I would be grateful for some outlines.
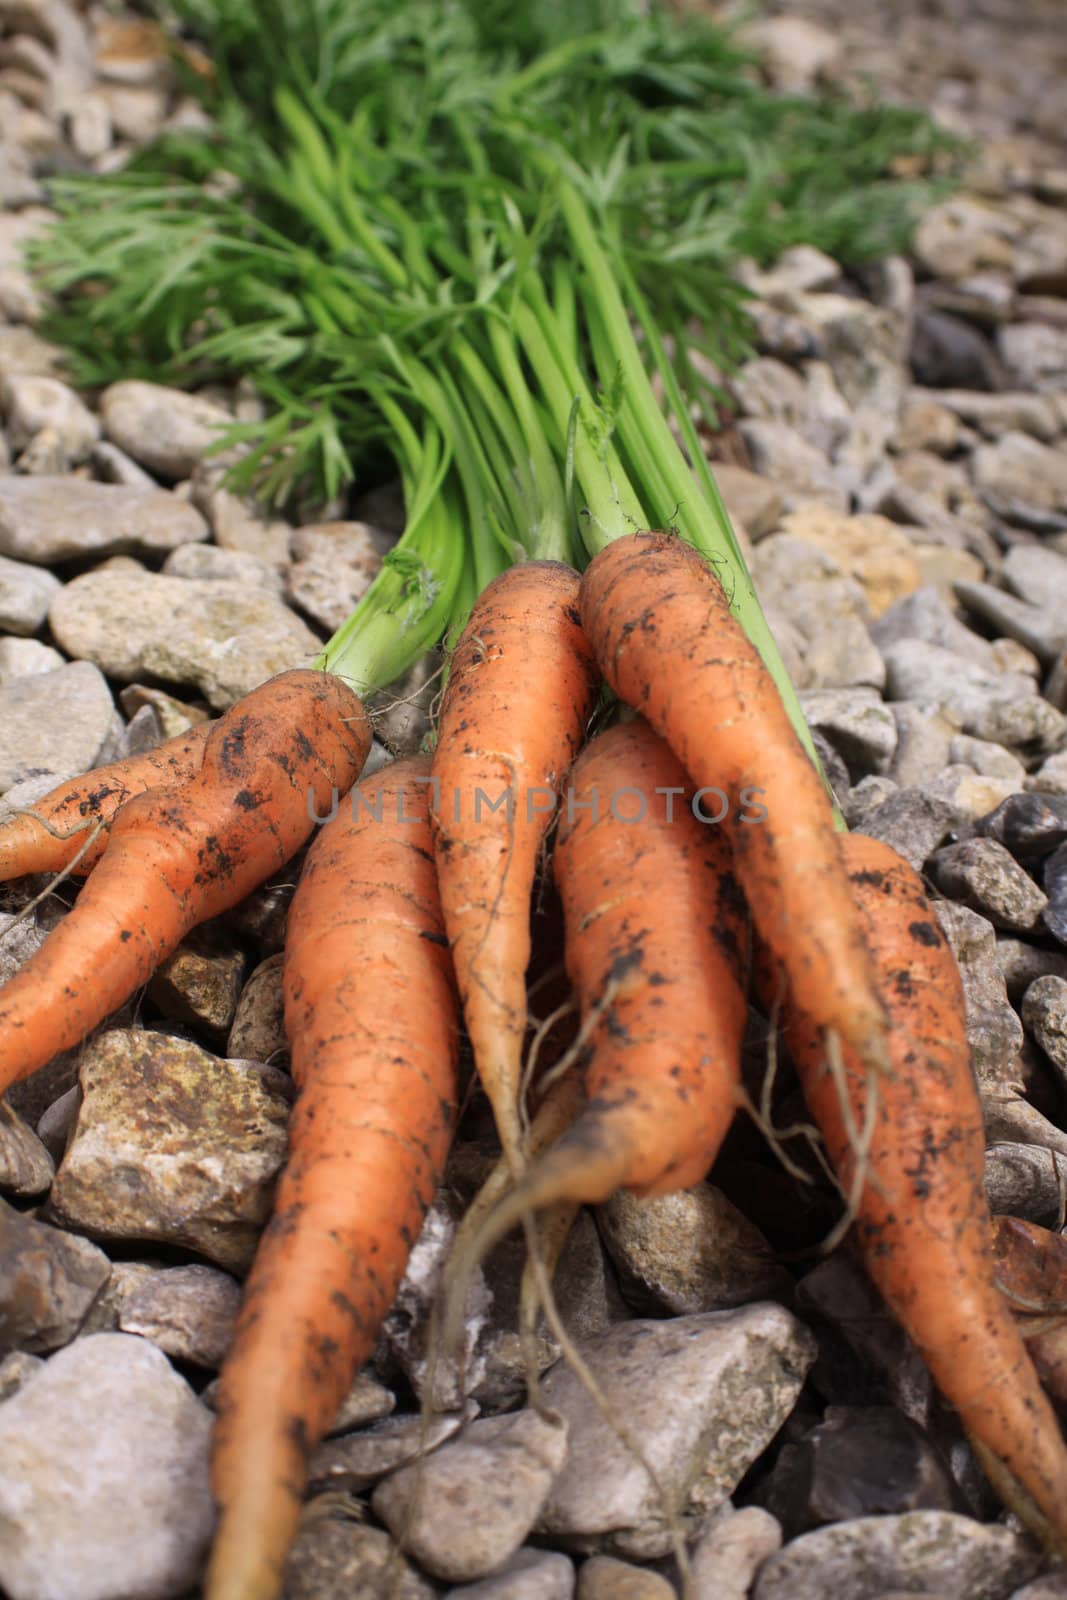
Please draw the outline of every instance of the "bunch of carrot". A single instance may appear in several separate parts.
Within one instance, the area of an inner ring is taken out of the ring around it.
[[[580,576],[559,562],[526,561],[498,576],[477,600],[451,663],[432,762],[399,762],[359,785],[314,841],[290,914],[284,995],[297,1089],[289,1164],[249,1282],[222,1384],[213,1480],[222,1515],[206,1591],[211,1600],[265,1600],[279,1592],[285,1555],[299,1517],[307,1457],[373,1346],[446,1159],[455,1119],[459,1012],[498,1126],[511,1186],[483,1228],[480,1248],[534,1210],[603,1200],[621,1186],[652,1195],[696,1183],[712,1164],[739,1100],[740,1048],[751,970],[772,1002],[784,996],[785,1037],[876,1283],[921,1350],[1001,1490],[1052,1546],[1067,1550],[1067,1449],[995,1278],[982,1180],[982,1121],[969,1065],[958,972],[914,873],[884,845],[836,834],[829,801],[757,653],[733,617],[713,567],[674,535],[639,532],[610,541]],[[356,781],[370,742],[361,703],[330,673],[275,678],[195,738],[63,789],[0,831],[5,874],[71,860],[87,827],[105,841],[73,911],[0,995],[3,1088],[102,1021],[197,922],[232,904],[306,840],[330,796]],[[560,794],[553,863],[564,912],[567,968],[582,1015],[583,1065],[547,1146],[531,1156],[521,1100],[531,897]],[[638,714],[584,743],[601,679]]]

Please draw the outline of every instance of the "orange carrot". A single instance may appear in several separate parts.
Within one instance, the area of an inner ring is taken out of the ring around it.
[[[791,987],[820,1027],[834,1030],[868,1062],[886,1064],[885,1019],[837,850],[828,798],[788,719],[788,715],[762,659],[732,615],[718,576],[699,554],[677,537],[651,531],[618,538],[595,557],[582,579],[581,617],[600,669],[613,689],[664,737],[701,791],[707,815],[724,812],[737,871],[760,935],[784,967]]]
[[[720,827],[698,821],[684,796],[690,787],[672,751],[640,720],[613,727],[589,743],[573,767],[555,849],[554,869],[564,908],[567,967],[581,1005],[588,1058],[584,1082],[587,1104],[569,1130],[536,1161],[494,1215],[490,1230],[496,1238],[528,1210],[562,1202],[602,1202],[622,1186],[646,1196],[691,1187],[707,1174],[739,1103],[740,1049],[746,1017],[747,919],[739,886],[731,873],[728,843]]]
[[[216,723],[205,742],[201,767],[184,785],[162,785],[135,796],[115,816],[107,849],[82,889],[76,905],[45,943],[0,991],[0,1092],[46,1063],[60,1050],[79,1042],[144,982],[191,928],[237,903],[295,853],[330,804],[331,790],[347,790],[358,775],[370,746],[370,727],[357,697],[334,675],[302,669],[280,675],[248,694]]]
[[[0,882],[32,873],[61,871],[77,855],[76,874],[85,876],[107,848],[109,827],[120,807],[135,795],[164,784],[183,784],[199,770],[213,721],[197,725],[152,750],[99,768],[56,787],[26,810],[0,824]]]
[[[537,861],[552,814],[554,796],[580,744],[595,698],[595,674],[577,615],[578,576],[562,563],[533,561],[509,569],[490,584],[477,601],[452,660],[433,764],[434,847],[445,923],[452,949],[464,1016],[479,1075],[491,1103],[505,1155],[517,1167],[521,1137],[518,1101],[526,1011],[525,973],[530,956],[530,906]]]
[[[970,1065],[961,982],[955,960],[914,871],[887,846],[858,834],[841,839],[840,846],[888,1012],[891,1067],[888,1072],[870,1076],[853,1052],[844,1052],[843,1072],[835,1075],[813,1021],[790,1004],[786,1039],[810,1109],[823,1135],[830,1160],[847,1194],[859,1187],[855,1229],[870,1276],[919,1349],[940,1390],[953,1405],[995,1485],[1045,1539],[1067,1553],[1067,1448],[1006,1302],[996,1286],[991,1221],[983,1187],[984,1147],[982,1112]],[[868,1118],[870,1138],[865,1157],[857,1155]]]
[[[454,1126],[457,1090],[458,1010],[433,865],[425,780],[430,762],[417,758],[392,764],[358,786],[359,812],[346,803],[313,843],[289,913],[284,975],[286,1026],[299,1093],[289,1129],[289,1160],[244,1293],[233,1346],[221,1376],[212,1477],[222,1516],[207,1578],[206,1600],[269,1600],[280,1592],[285,1555],[298,1522],[308,1454],[330,1425],[355,1372],[368,1359],[442,1172]]]

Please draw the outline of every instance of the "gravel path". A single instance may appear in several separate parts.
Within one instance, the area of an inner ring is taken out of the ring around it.
[[[968,1019],[989,1134],[987,1185],[993,1209],[1062,1231],[1067,1141],[1067,142],[1055,92],[1067,66],[1067,19],[1058,0],[813,0],[772,4],[753,28],[772,81],[787,89],[865,79],[979,141],[965,188],[924,217],[912,253],[848,278],[831,259],[802,247],[765,272],[745,266],[759,337],[709,451],[849,823],[890,842],[927,875],[966,981]],[[105,1032],[9,1094],[0,1110],[0,1580],[8,1600],[192,1600],[212,1525],[206,1470],[213,1383],[284,1148],[290,1093],[280,1012],[280,958],[290,874],[185,944]],[[202,455],[222,421],[255,415],[256,397],[238,389],[190,396],[133,380],[81,398],[64,382],[61,356],[36,334],[37,296],[17,257],[21,241],[48,223],[47,172],[72,165],[106,170],[165,123],[191,119],[145,26],[124,13],[57,0],[0,0],[0,808],[27,804],[62,778],[159,741],[224,708],[278,667],[310,658],[368,585],[399,528],[388,494],[295,528],[226,491]],[[1056,1600],[1067,1588],[999,1509],[953,1419],[846,1250],[785,1268],[775,1254],[814,1249],[834,1219],[833,1196],[795,1187],[748,1129],[738,1127],[707,1185],[654,1203],[623,1197],[579,1219],[556,1280],[564,1322],[666,1481],[680,1485],[696,1600],[799,1600],[831,1591],[844,1600],[922,1592],[953,1600]],[[665,1600],[681,1590],[652,1486],[541,1333],[541,1362],[564,1426],[555,1430],[526,1408],[514,1320],[520,1255],[510,1243],[493,1255],[469,1302],[466,1375],[444,1374],[444,1412],[431,1427],[426,1494],[413,1501],[429,1310],[456,1222],[493,1156],[483,1111],[474,1106],[380,1345],[312,1463],[312,1496],[287,1581],[286,1600],[383,1595]],[[33,951],[65,910],[62,894],[13,924],[37,883],[0,888],[0,981]],[[1067,1406],[1062,1323],[1033,1346],[1059,1405]],[[418,741],[421,713],[408,705],[382,720],[396,747]],[[406,1525],[410,1557],[399,1559],[389,1533]]]

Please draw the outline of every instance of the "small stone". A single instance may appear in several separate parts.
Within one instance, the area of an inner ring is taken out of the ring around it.
[[[440,1199],[428,1209],[422,1228],[409,1257],[407,1268],[382,1329],[382,1342],[401,1367],[419,1400],[431,1400],[434,1410],[459,1410],[487,1374],[487,1353],[485,1345],[492,1300],[481,1268],[473,1274],[468,1292],[462,1348],[453,1362],[442,1357],[435,1336],[435,1313],[456,1230],[456,1218]]]
[[[146,1338],[173,1359],[216,1370],[221,1365],[231,1343],[240,1296],[239,1284],[228,1274],[200,1263],[163,1269],[150,1275],[144,1284],[128,1296],[119,1310],[118,1325],[122,1331]]]
[[[842,56],[842,41],[838,34],[800,16],[777,16],[751,24],[745,31],[745,41],[760,53],[765,71],[776,88],[788,93],[803,93],[812,89],[817,82],[833,72]]]
[[[389,1416],[395,1409],[396,1399],[392,1392],[367,1373],[360,1372],[356,1375],[328,1433],[328,1437],[346,1433]]]
[[[38,673],[50,672],[64,665],[64,659],[59,652],[37,640],[23,637],[2,637],[0,641],[0,686],[18,678]]]
[[[68,583],[53,602],[49,619],[54,636],[69,654],[94,662],[111,677],[128,683],[148,674],[173,683],[196,684],[215,710],[223,710],[269,677],[317,654],[320,641],[272,594],[227,582],[183,580],[142,571],[98,569]]]
[[[668,1580],[655,1572],[632,1565],[609,1556],[593,1556],[582,1564],[579,1574],[576,1600],[676,1600],[676,1591]]]
[[[73,1236],[23,1215],[0,1199],[0,1355],[16,1348],[31,1352],[48,1352],[71,1342],[112,1271],[106,1255],[86,1239]]]
[[[279,572],[257,556],[244,551],[223,549],[211,544],[188,544],[179,546],[170,552],[161,570],[164,575],[199,581],[214,581],[238,583],[279,595],[282,587]]]
[[[0,556],[0,629],[15,635],[31,635],[40,627],[46,617],[51,600],[61,587],[59,580],[51,573],[41,568]]]
[[[76,661],[55,670],[18,677],[0,687],[0,794],[30,779],[51,777],[54,782],[92,769],[111,727],[114,707],[106,681],[96,666],[86,661]]]
[[[196,509],[170,492],[91,482],[73,477],[8,477],[0,478],[0,554],[44,565],[88,554],[106,555],[125,551],[162,552],[181,544],[206,538],[207,528]]]
[[[974,1070],[982,1093],[996,1095],[1010,1091],[1018,1082],[1018,1059],[1023,1043],[1023,1027],[1009,1002],[1005,982],[997,958],[996,936],[989,920],[962,905],[947,901],[934,903],[935,914],[952,947],[961,976],[965,997],[967,1030]]]
[[[1067,956],[1061,951],[1048,949],[1020,939],[997,937],[997,961],[1004,976],[1009,997],[1013,1003],[1020,1001],[1024,992],[1036,978],[1049,975],[1067,978]]]
[[[1029,791],[1045,794],[1067,795],[1067,749],[1050,756],[1033,772],[1025,779],[1025,788]]]
[[[969,766],[951,764],[935,779],[929,780],[921,786],[925,793],[947,802],[952,809],[957,826],[963,827],[968,823],[976,823],[1020,789],[1018,779],[983,776],[973,771]]]
[[[460,1430],[477,1409],[471,1405],[466,1411],[432,1413],[426,1420],[417,1414],[388,1415],[352,1432],[329,1439],[313,1450],[308,1467],[308,1483],[333,1490],[361,1490],[434,1450]]]
[[[876,804],[870,805],[871,794],[859,795],[865,784],[890,782],[885,779],[866,779],[851,793],[847,816],[850,826],[891,846],[919,873],[952,828],[957,814],[949,803],[914,786],[898,790],[879,798]]]
[[[1063,1076],[1067,1078],[1067,980],[1054,974],[1036,978],[1030,985],[1023,996],[1021,1011],[1023,1023]]]
[[[575,1592],[575,1576],[573,1564],[567,1557],[559,1553],[523,1548],[496,1573],[471,1584],[448,1589],[443,1600],[570,1600]]]
[[[936,278],[958,279],[991,267],[1012,267],[1012,243],[1019,233],[1019,225],[1006,209],[963,193],[944,201],[925,212],[916,230],[914,248],[921,263]]]
[[[946,1600],[1003,1600],[1013,1584],[1021,1583],[1034,1573],[1041,1559],[1037,1547],[1028,1538],[1004,1527],[982,1524],[967,1517],[939,1510],[920,1510],[896,1516],[866,1517],[816,1530],[795,1540],[767,1561],[758,1575],[752,1600],[822,1600],[831,1593],[839,1600],[861,1600],[895,1589],[924,1589]]]
[[[1054,327],[1044,322],[1020,322],[1010,324],[999,330],[997,340],[999,351],[1010,376],[1020,388],[1029,392],[1051,393],[1067,391],[1067,329]]]
[[[1049,931],[1062,943],[1067,943],[1067,846],[1060,846],[1045,859],[1043,870],[1043,883],[1049,901],[1044,913],[1044,922]]]
[[[77,154],[87,161],[94,161],[110,149],[112,139],[112,131],[109,111],[106,101],[98,94],[88,94],[80,99],[69,118],[70,141]]]
[[[366,592],[382,567],[380,532],[358,522],[337,522],[306,525],[297,529],[292,536],[291,547],[293,559],[286,584],[288,599],[331,633],[339,628]]]
[[[148,707],[154,712],[159,730],[159,743],[189,731],[190,727],[207,721],[207,715],[202,709],[191,706],[158,689],[135,683],[121,690],[119,694],[119,701],[123,711],[132,721],[141,709]]]
[[[756,1575],[763,1563],[781,1547],[782,1531],[777,1519],[761,1507],[749,1506],[735,1512],[715,1524],[700,1540],[691,1558],[691,1582],[694,1600],[746,1600]]]
[[[991,644],[968,628],[951,609],[944,596],[938,589],[928,586],[894,604],[872,626],[872,636],[878,648],[884,652],[890,646],[902,640],[919,640],[939,647],[989,670],[993,670],[994,662]]]
[[[21,452],[44,429],[49,429],[57,438],[66,465],[75,465],[87,457],[100,432],[100,424],[72,388],[54,378],[12,374],[4,377],[0,389],[0,397],[7,417],[7,436],[14,451]]]
[[[967,321],[940,310],[920,306],[916,309],[910,354],[910,367],[915,383],[933,389],[994,390],[1003,386],[1003,368],[990,341]]]
[[[820,507],[810,507],[790,513],[781,521],[781,531],[825,550],[845,573],[854,579],[864,591],[872,617],[878,618],[894,603],[920,587],[920,573],[911,542],[905,533],[886,518],[875,514],[844,516]]]
[[[821,733],[837,750],[846,763],[853,783],[865,775],[884,774],[889,769],[897,743],[897,725],[892,712],[886,707],[875,689],[850,688],[806,691],[800,695],[801,706],[810,729]]]
[[[54,1165],[48,1150],[42,1141],[5,1100],[0,1100],[0,1189],[25,1197],[32,1197],[48,1192],[54,1173]]]
[[[785,1444],[766,1483],[761,1488],[761,1500],[782,1524],[788,1537],[826,1523],[841,1523],[866,1516],[896,1514],[920,1509],[953,1511],[959,1500],[950,1474],[922,1429],[896,1408],[888,1406],[829,1406],[823,1420],[797,1443]]]
[[[398,1470],[376,1488],[373,1509],[416,1560],[434,1576],[456,1582],[486,1576],[516,1552],[535,1523],[567,1451],[567,1427],[561,1423],[551,1423],[532,1409],[473,1421],[458,1440],[449,1443],[421,1462]]]
[[[220,548],[252,555],[281,574],[288,568],[291,527],[287,521],[271,517],[250,497],[241,497],[222,487],[218,481],[220,473],[215,467],[209,471],[204,463],[193,476],[193,501],[209,520],[216,544]]]
[[[963,732],[1028,753],[1043,753],[1057,748],[1067,736],[1067,720],[1034,692],[1033,681],[1022,676],[989,671],[940,647],[915,638],[903,638],[882,648],[888,699],[923,699],[958,717]]]
[[[680,1316],[735,1307],[760,1299],[788,1299],[791,1287],[791,1276],[776,1263],[766,1240],[717,1188],[705,1182],[691,1189],[640,1200],[624,1189],[596,1209],[597,1224],[605,1246],[617,1271],[626,1300],[643,1314],[668,1311]]]
[[[983,836],[996,840],[1018,860],[1027,863],[1040,861],[1067,841],[1067,796],[1029,792],[1012,795],[980,823],[979,830]]]
[[[226,428],[233,425],[234,417],[221,407],[198,396],[140,380],[125,380],[111,384],[100,397],[101,418],[108,438],[141,465],[162,478],[176,480],[187,478]]]
[[[776,484],[788,508],[813,499],[843,513],[849,510],[849,495],[838,483],[832,467],[824,454],[810,444],[797,432],[784,423],[762,419],[742,419],[738,426],[756,471]]]
[[[903,788],[936,777],[948,762],[955,734],[953,721],[938,711],[921,703],[908,701],[892,703],[888,708],[894,719],[897,734],[896,745],[888,770],[893,780]]]
[[[146,1030],[117,1029],[96,1037],[83,1050],[79,1069],[83,1098],[75,1133],[53,1184],[48,1210],[57,1221],[104,1239],[157,1240],[192,1248],[224,1268],[241,1274],[247,1267],[271,1203],[273,1183],[284,1156],[288,1102],[263,1073],[246,1064],[218,1060],[191,1043]]]
[[[752,259],[747,259],[738,264],[738,275],[747,289],[765,299],[783,299],[791,302],[795,296],[829,288],[841,278],[841,267],[830,257],[812,246],[803,244],[787,248],[768,270],[760,270]]]
[[[892,443],[897,451],[930,450],[938,454],[951,455],[957,449],[960,433],[959,417],[952,411],[932,398],[911,398],[902,411]]]
[[[208,1473],[210,1417],[162,1354],[144,1341],[126,1335],[100,1334],[81,1340],[53,1357],[0,1410],[0,1584],[17,1600],[114,1600],[118,1596],[177,1596],[196,1586],[215,1518]]]
[[[282,980],[284,956],[280,953],[269,957],[254,969],[241,991],[226,1047],[228,1058],[262,1061],[278,1066],[287,1054],[288,1046],[284,1025],[284,998]]]
[[[992,509],[1009,521],[1015,521],[1021,512],[1024,519],[1031,508],[1041,511],[1061,511],[1067,508],[1067,465],[1062,452],[1025,434],[1016,432],[1003,435],[997,442],[980,446],[971,457],[975,483]]]
[[[783,509],[783,496],[772,482],[745,468],[725,462],[713,462],[712,469],[714,478],[731,520],[736,519],[745,527],[753,541],[758,541],[776,529]]]
[[[950,898],[981,913],[997,927],[1016,932],[1032,932],[1040,926],[1047,898],[1005,847],[993,838],[976,838],[945,846],[934,855],[930,869],[937,886]]]
[[[642,1444],[646,1457],[664,1484],[685,1494],[681,1512],[683,1527],[721,1505],[790,1413],[816,1352],[813,1339],[788,1311],[772,1303],[757,1303],[737,1310],[674,1318],[665,1322],[629,1321],[582,1345],[581,1351],[610,1406]],[[670,1552],[672,1535],[662,1521],[660,1500],[645,1472],[565,1362],[558,1363],[544,1379],[545,1399],[569,1422],[568,1459],[551,1492],[540,1521],[543,1533],[565,1537],[569,1546],[647,1559]]]
[[[885,675],[884,664],[868,630],[869,612],[861,587],[845,575],[833,559],[817,547],[786,534],[775,534],[757,545],[751,571],[762,603],[771,611],[789,617],[801,638],[805,668],[812,688],[833,688],[866,685],[881,689]]]
[[[357,1509],[326,1495],[306,1505],[297,1535],[287,1559],[282,1600],[434,1600],[438,1590],[415,1572],[386,1532],[359,1521]]]
[[[245,959],[242,952],[201,931],[194,931],[157,969],[148,984],[149,996],[168,1019],[202,1027],[214,1034],[226,1033],[233,1022],[244,973]]]
[[[50,1104],[39,1118],[36,1129],[38,1137],[51,1157],[54,1164],[58,1164],[62,1159],[75,1123],[81,1100],[80,1086],[75,1084]]]
[[[1043,1226],[1055,1226],[1061,1210],[1063,1187],[1067,1180],[1067,1156],[1029,1144],[998,1142],[987,1148],[985,1159],[985,1189],[991,1212],[995,1215],[1018,1216]]]
[[[17,1393],[32,1376],[44,1366],[43,1358],[21,1351],[13,1351],[0,1361],[0,1404]]]
[[[998,744],[957,733],[952,737],[945,760],[947,764],[967,765],[981,776],[1007,779],[1020,789],[1026,779],[1026,769],[1016,756]]]
[[[103,483],[156,490],[157,486],[155,479],[115,445],[105,440],[98,440],[92,447],[89,459],[94,479]]]
[[[1052,398],[1025,392],[984,393],[958,389],[930,391],[928,404],[935,398],[940,408],[978,428],[983,435],[995,440],[1008,433],[1024,433],[1048,443],[1062,431],[1062,424]]]

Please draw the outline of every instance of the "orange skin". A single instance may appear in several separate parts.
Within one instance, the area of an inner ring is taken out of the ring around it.
[[[970,1065],[963,994],[956,962],[914,871],[888,846],[856,833],[840,840],[840,848],[889,1014],[890,1071],[870,1080],[854,1054],[844,1051],[844,1076],[854,1124],[862,1129],[870,1081],[876,1083],[877,1111],[868,1158],[871,1180],[862,1189],[854,1228],[871,1278],[920,1351],[939,1388],[955,1409],[997,1487],[1045,1540],[1067,1553],[1067,1448],[996,1278],[991,1221],[984,1189],[984,1138],[981,1106]],[[790,1006],[785,1037],[805,1095],[843,1189],[850,1194],[857,1164],[836,1085],[816,1025]]]
[[[88,841],[94,825],[100,823],[99,831],[83,851],[74,870],[80,877],[87,874],[107,847],[109,826],[120,807],[135,795],[164,784],[183,784],[199,770],[213,722],[205,721],[148,752],[118,761],[61,784],[33,804],[32,812],[22,813],[0,824],[0,882],[33,873],[60,872]]]
[[[739,1103],[740,1047],[747,1014],[747,916],[722,827],[696,821],[684,795],[657,795],[656,789],[691,789],[670,749],[640,720],[608,728],[584,749],[571,774],[572,805],[563,807],[553,863],[564,911],[567,967],[586,1023],[592,1022],[583,1084],[588,1101],[571,1127],[533,1166],[493,1217],[491,1232],[497,1238],[525,1212],[561,1201],[597,1204],[624,1186],[643,1196],[668,1193],[699,1183],[711,1166]],[[637,799],[622,790],[637,790],[647,801],[646,815],[631,823],[618,818],[637,814]],[[600,815],[586,809],[596,791]],[[617,795],[616,817],[608,802]]]
[[[463,1013],[480,1079],[491,1103],[504,1152],[514,1170],[522,1163],[518,1098],[526,1018],[526,969],[531,955],[530,904],[538,860],[551,817],[547,791],[557,791],[581,743],[596,695],[596,674],[577,615],[578,576],[562,563],[534,561],[514,566],[492,582],[478,599],[452,659],[432,768],[434,845],[445,925],[452,948]],[[488,808],[509,790],[517,797],[512,816]]]
[[[730,804],[723,826],[730,839],[735,866],[760,935],[785,970],[793,993],[822,1028],[833,1029],[870,1064],[886,1064],[885,1018],[836,845],[831,807],[820,779],[798,740],[767,667],[730,611],[726,595],[713,569],[685,542],[666,533],[645,532],[619,537],[593,559],[581,582],[581,618],[601,672],[619,697],[640,712],[668,743],[695,784],[725,792]],[[767,816],[758,822],[742,820],[754,812],[743,791],[753,789]],[[717,795],[706,801],[710,813],[722,808]]]
[[[201,767],[182,785],[161,785],[131,798],[114,817],[107,849],[89,877],[72,911],[0,992],[0,1092],[44,1065],[59,1051],[76,1044],[127,999],[195,926],[236,904],[289,860],[313,830],[313,816],[327,813],[333,787],[344,792],[355,781],[369,751],[372,731],[358,699],[337,677],[308,669],[284,673],[249,693],[214,725],[205,743]]]
[[[347,800],[313,843],[289,913],[284,973],[286,1030],[292,1045],[292,1070],[299,1092],[289,1128],[289,1159],[278,1188],[273,1219],[262,1236],[239,1314],[235,1339],[220,1380],[212,1478],[222,1515],[206,1583],[205,1600],[271,1600],[281,1592],[285,1556],[299,1520],[308,1454],[328,1429],[356,1371],[370,1356],[445,1164],[454,1129],[457,1097],[458,1007],[432,861],[427,789],[428,759],[395,762],[358,787],[370,803],[382,797],[382,822],[362,810],[356,821]],[[396,823],[398,796],[411,822]]]

